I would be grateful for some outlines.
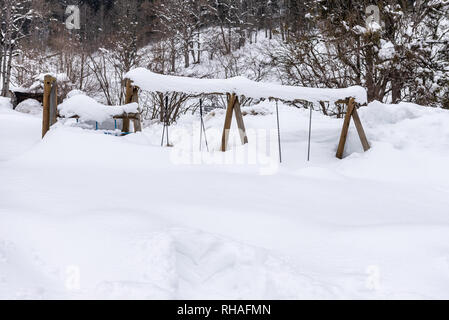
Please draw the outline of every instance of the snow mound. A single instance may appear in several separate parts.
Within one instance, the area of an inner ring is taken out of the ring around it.
[[[136,268],[134,275],[135,280],[115,281],[105,281],[98,284],[95,289],[95,295],[112,299],[200,299],[206,297],[210,299],[266,299],[335,298],[332,286],[321,283],[299,273],[290,266],[286,261],[274,256],[263,250],[210,234],[188,229],[175,228],[162,232],[156,232],[135,240],[133,245],[129,252],[128,263]]]
[[[17,299],[54,299],[57,297],[45,288],[52,282],[48,280],[57,274],[57,270],[49,268],[39,257],[36,253],[31,252],[26,249],[19,246],[15,243],[10,241],[0,239],[0,270],[3,270],[0,274],[0,298]],[[9,288],[13,284],[16,288],[13,294]]]
[[[449,174],[446,163],[449,156],[449,112],[445,110],[425,107],[409,103],[402,103],[394,105],[374,102],[360,109],[360,116],[370,142],[372,149],[366,153],[353,152],[356,148],[360,149],[360,143],[355,130],[351,127],[348,143],[347,153],[348,157],[344,162],[339,163],[339,168],[344,174],[378,180],[400,181],[404,182],[419,181],[424,184],[441,184],[444,180],[449,179]]]
[[[13,109],[13,106],[11,102],[10,98],[2,97],[0,97],[0,112],[8,112],[8,111]]]
[[[378,101],[374,101],[369,104],[368,107],[364,107],[360,109],[363,116],[364,124],[372,126],[387,124],[395,124],[402,121],[412,119],[416,119],[420,117],[432,115],[441,112],[441,110],[429,108],[411,103],[385,104]]]
[[[78,116],[81,121],[97,121],[101,123],[115,116],[118,116],[129,113],[138,113],[138,103],[132,103],[121,106],[108,106],[101,104],[95,100],[83,94],[77,94],[65,100],[65,101],[58,106],[59,114],[64,117],[68,118]]]
[[[360,115],[363,123],[368,129],[370,139],[376,141],[381,141],[390,145],[399,150],[413,150],[422,152],[424,155],[428,149],[432,149],[439,154],[447,153],[449,145],[449,112],[446,110],[426,107],[410,103],[388,104],[384,104],[376,101],[363,108],[360,109]]]
[[[34,99],[27,99],[25,100],[19,104],[17,106],[15,110],[19,112],[26,113],[34,115],[42,115],[43,109],[43,108],[40,102]]]
[[[68,91],[67,98],[71,98],[77,95],[86,95],[82,90],[74,89],[75,90],[71,90],[69,93]]]
[[[0,151],[0,161],[8,160],[23,153],[28,150],[41,139],[42,123],[39,117],[33,116],[15,111],[14,112],[13,107],[9,98],[0,97]]]
[[[244,116],[250,139],[249,144],[242,147],[238,136],[227,153],[199,151],[199,115],[187,114],[169,129],[172,148],[160,148],[162,125],[156,123],[139,133],[120,138],[100,132],[71,127],[60,121],[42,141],[40,118],[10,110],[8,99],[0,101],[0,161],[0,257],[0,298],[56,298],[217,299],[380,298],[447,298],[449,291],[449,218],[447,214],[449,189],[447,163],[449,156],[449,112],[409,104],[387,105],[374,103],[359,110],[372,149],[364,154],[354,125],[350,128],[345,160],[335,159],[335,153],[343,121],[313,113],[311,161],[307,163],[309,111],[279,104],[283,161],[272,175],[262,175],[257,168],[268,165],[258,156],[273,152],[275,164],[279,163],[275,112]],[[249,157],[208,164],[192,161],[185,164],[173,161],[173,154],[182,150],[193,156],[207,154],[231,156],[241,150]],[[220,145],[224,114],[217,111],[216,116],[206,117],[206,128],[211,150]],[[275,103],[266,102],[247,110],[275,110]],[[124,188],[123,181],[131,181]]]

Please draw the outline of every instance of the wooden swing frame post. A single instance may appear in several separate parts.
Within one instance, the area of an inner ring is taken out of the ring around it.
[[[232,117],[234,113],[239,131],[242,146],[243,145],[248,143],[248,139],[241,110],[239,99],[234,93],[230,94],[228,92],[227,97],[228,103],[226,113],[225,120],[222,137],[221,151],[227,151],[227,147],[229,136],[229,134],[232,122]]]
[[[342,160],[343,156],[351,119],[353,119],[360,139],[365,152],[369,150],[370,146],[358,113],[355,98],[350,98],[343,101],[338,101],[347,105],[347,111],[344,120],[336,156],[338,158]],[[235,114],[241,140],[243,145],[248,143],[248,139],[241,110],[239,99],[235,93],[227,93],[227,99],[228,103],[227,106],[223,131],[222,138],[221,151],[226,152],[233,115]]]
[[[43,108],[42,136],[42,139],[50,129],[51,125],[57,122],[57,87],[56,79],[50,75],[45,75],[44,80]],[[55,85],[53,95],[52,94],[52,89]],[[53,110],[50,110],[52,106]]]
[[[139,88],[138,87],[133,85],[131,80],[129,79],[125,79],[125,104],[134,103],[138,103],[139,101],[138,96],[138,92]],[[137,112],[139,113],[133,115],[132,120],[133,118],[134,131],[137,132],[142,132],[141,117],[140,112]],[[123,119],[122,133],[129,133],[130,127],[130,117],[128,116],[124,116]]]
[[[338,145],[336,157],[343,160],[343,156],[351,119],[353,118],[358,134],[365,152],[370,149],[370,145],[367,138],[357,110],[357,106],[354,98],[351,98],[346,102],[347,106],[347,111],[344,119],[343,126],[340,137],[339,145]]]

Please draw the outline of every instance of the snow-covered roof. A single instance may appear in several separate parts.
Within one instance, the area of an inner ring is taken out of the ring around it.
[[[95,100],[83,94],[79,94],[69,98],[59,105],[58,106],[59,115],[68,118],[77,116],[81,121],[90,121],[88,120],[96,121],[101,123],[116,116],[120,116],[124,114],[129,114],[138,113],[138,103],[132,103],[121,106],[107,106],[99,103]]]
[[[309,88],[296,86],[289,86],[253,81],[243,77],[237,77],[226,79],[202,79],[158,74],[144,68],[137,68],[127,73],[125,77],[133,81],[135,85],[146,91],[167,93],[165,92],[180,92],[188,94],[221,94],[232,93],[258,99],[263,98],[267,99],[272,98],[287,101],[303,100],[315,103],[322,101],[334,102],[348,98],[355,98],[356,102],[363,104],[367,102],[367,94],[365,89],[360,86],[338,89]]]

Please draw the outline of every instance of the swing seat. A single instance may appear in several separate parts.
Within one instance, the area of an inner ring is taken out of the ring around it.
[[[125,136],[133,133],[131,132],[112,132],[104,131],[106,132],[102,132],[106,135],[110,135],[119,137],[120,136]]]

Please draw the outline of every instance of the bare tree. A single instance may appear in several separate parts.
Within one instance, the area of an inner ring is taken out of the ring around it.
[[[18,44],[27,34],[24,28],[25,23],[35,17],[35,14],[32,8],[32,0],[0,0],[1,27],[0,40],[2,47],[1,46],[0,65],[0,73],[2,81],[2,85],[1,96],[7,96],[9,92],[13,56]]]

